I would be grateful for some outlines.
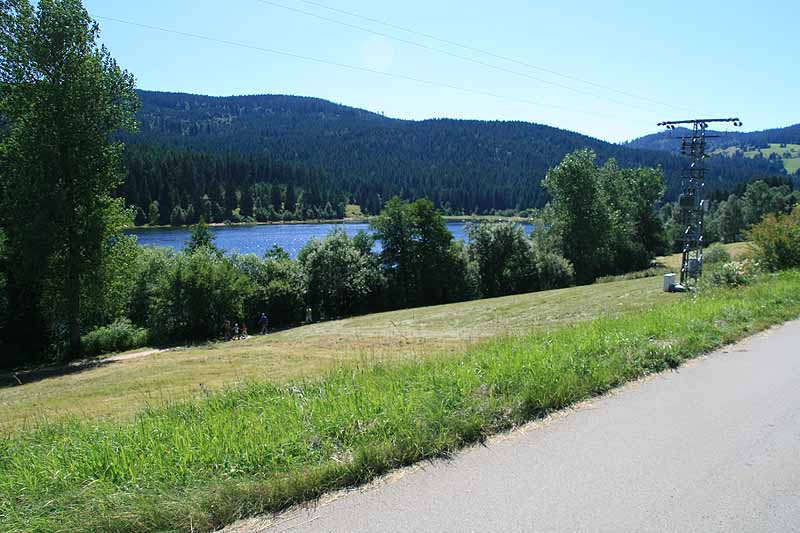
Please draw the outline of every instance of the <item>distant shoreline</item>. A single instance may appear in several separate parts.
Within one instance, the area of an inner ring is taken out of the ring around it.
[[[241,227],[254,226],[320,224],[369,223],[374,217],[350,217],[339,219],[318,219],[283,221],[249,222],[208,223],[208,227]],[[509,217],[494,215],[452,215],[442,217],[448,222],[500,222],[504,221],[522,223],[530,223],[531,219],[527,217],[514,216]],[[144,225],[140,226],[130,226],[125,230],[188,229],[194,225],[182,225],[178,226],[168,225]]]

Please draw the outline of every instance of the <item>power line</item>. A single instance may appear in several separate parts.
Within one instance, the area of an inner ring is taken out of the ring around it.
[[[661,101],[618,89],[602,84],[539,66],[520,60],[430,34],[422,32],[374,18],[365,16],[349,11],[329,6],[313,0],[296,0],[296,1],[341,14],[360,19],[446,44],[475,52],[530,68],[536,70],[612,92],[632,98],[675,109],[680,109],[692,112],[696,111],[681,106],[677,106]]]
[[[522,72],[514,70],[469,57],[461,55],[439,48],[434,47],[367,28],[288,6],[269,0],[254,0],[262,4],[272,6],[346,27],[390,39],[426,50],[438,53],[499,71],[530,79],[541,83],[568,90],[576,93],[611,102],[615,104],[655,114],[658,113],[650,109],[620,101],[606,96],[596,94],[582,90],[557,82],[541,78]]]
[[[127,25],[221,44],[313,62],[366,73],[406,80],[425,85],[455,90],[467,93],[536,106],[555,109],[606,118],[614,118],[612,115],[531,100],[475,89],[394,73],[308,56],[287,51],[268,48],[230,40],[140,23],[107,16],[96,16],[100,19]],[[635,121],[644,124],[645,121]]]

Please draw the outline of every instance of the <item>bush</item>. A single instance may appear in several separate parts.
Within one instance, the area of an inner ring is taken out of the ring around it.
[[[337,229],[323,239],[313,239],[301,250],[298,259],[306,274],[307,300],[316,317],[332,318],[354,313],[369,311],[370,296],[376,292],[380,291],[384,284],[384,279],[376,255],[363,253],[354,241],[348,238],[344,231]]]
[[[258,318],[262,312],[267,314],[270,326],[282,326],[300,323],[305,315],[305,297],[306,293],[304,273],[299,263],[290,259],[287,253],[276,246],[267,255],[266,259],[262,260],[253,254],[241,255],[234,255],[231,260],[238,270],[249,278],[253,286],[244,302],[244,314],[254,329]]]
[[[535,255],[536,267],[538,275],[538,280],[539,290],[549,290],[559,288],[567,287],[573,284],[575,277],[574,270],[572,264],[565,258],[559,254],[552,252],[542,252]]]
[[[136,327],[127,319],[120,319],[107,326],[98,328],[83,336],[81,340],[83,348],[83,354],[87,356],[93,356],[105,353],[125,351],[147,345],[150,338],[146,329]]]
[[[224,320],[241,321],[244,317],[243,303],[253,289],[252,281],[234,266],[231,260],[219,254],[215,249],[201,247],[190,253],[177,255],[174,264],[160,280],[150,303],[148,319],[151,331],[159,340],[202,340],[219,336]]]
[[[534,291],[537,284],[537,275],[532,243],[526,236],[522,227],[518,224],[507,222],[483,223],[469,227],[469,247],[470,257],[476,264],[479,277],[480,294],[484,297],[493,297]]]
[[[543,213],[541,217],[537,217],[534,222],[535,230],[530,237],[533,248],[533,255],[537,276],[537,290],[547,290],[571,286],[575,280],[575,273],[574,268],[570,261],[565,258],[561,252],[562,244],[560,233],[546,223],[547,214]]]
[[[796,206],[790,214],[776,216],[771,214],[766,216],[761,222],[754,226],[748,234],[749,239],[756,245],[756,257],[767,270],[775,271],[800,266],[800,206]]]
[[[731,261],[731,256],[722,244],[718,243],[714,243],[706,249],[703,255],[703,260],[706,265],[711,265],[721,263],[727,263]]]
[[[174,269],[178,256],[172,249],[164,248],[145,247],[141,249],[136,261],[133,278],[133,287],[128,306],[128,315],[135,325],[144,327],[151,323],[150,316],[151,305],[160,287],[164,285],[170,272]]]
[[[733,261],[720,264],[715,268],[710,271],[708,278],[713,286],[737,287],[747,285],[753,282],[758,271],[758,264],[751,260],[746,259],[742,261]]]

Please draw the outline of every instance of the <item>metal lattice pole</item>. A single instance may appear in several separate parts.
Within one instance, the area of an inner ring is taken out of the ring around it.
[[[689,136],[684,135],[681,140],[681,155],[688,157],[689,162],[682,172],[682,191],[678,200],[683,228],[683,239],[680,284],[685,287],[694,282],[702,275],[703,259],[703,233],[704,213],[707,205],[704,199],[706,147],[706,140],[717,136],[705,134],[710,122],[732,122],[735,127],[743,125],[738,117],[726,119],[698,119],[662,122],[657,125],[673,130],[677,124],[692,124],[692,130]]]

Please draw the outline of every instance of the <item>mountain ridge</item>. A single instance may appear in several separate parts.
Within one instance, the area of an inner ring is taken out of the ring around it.
[[[613,157],[622,166],[662,166],[666,175],[668,198],[677,195],[683,161],[674,154],[625,146],[551,126],[521,121],[486,121],[466,119],[431,118],[418,121],[395,118],[313,97],[285,95],[209,96],[175,92],[138,91],[142,105],[137,116],[140,124],[139,133],[122,135],[132,153],[141,160],[133,164],[128,157],[129,181],[123,192],[130,202],[145,209],[149,202],[160,197],[164,203],[187,205],[187,197],[215,196],[215,188],[232,188],[239,192],[263,180],[286,188],[290,183],[304,190],[316,186],[321,203],[326,196],[370,206],[370,212],[394,194],[410,199],[424,196],[456,212],[485,212],[543,206],[548,197],[540,184],[548,169],[558,164],[567,153],[583,147],[596,151],[600,163]],[[709,163],[709,187],[720,188],[764,175],[781,174],[783,169],[769,161],[717,158]],[[207,165],[206,156],[221,160],[213,173],[200,170],[184,171],[182,167]],[[278,165],[287,167],[277,175],[252,169]],[[254,162],[226,164],[231,155]],[[192,163],[171,164],[175,158],[198,160]]]

